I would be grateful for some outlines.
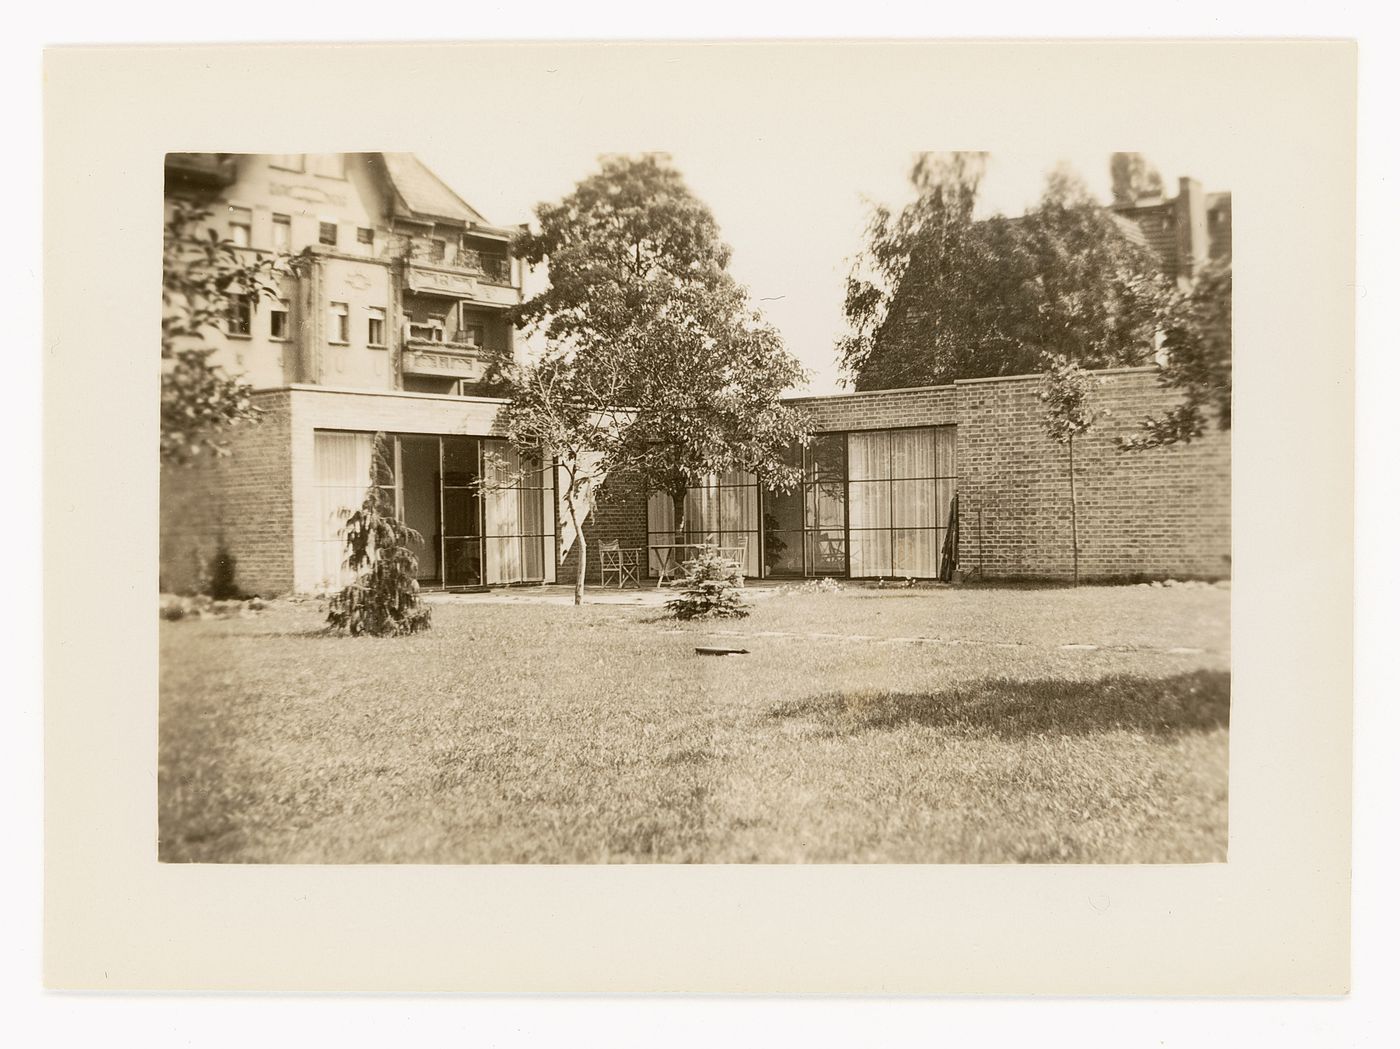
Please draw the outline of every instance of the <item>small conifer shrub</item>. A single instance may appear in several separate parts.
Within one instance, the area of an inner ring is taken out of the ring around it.
[[[679,592],[667,601],[666,608],[673,617],[680,619],[735,618],[749,616],[750,607],[743,597],[743,577],[739,564],[709,549],[685,564],[685,577],[679,584]]]
[[[357,577],[330,599],[327,621],[332,630],[347,631],[352,635],[391,636],[416,633],[430,628],[432,610],[423,603],[416,577],[418,561],[409,544],[422,541],[420,535],[397,518],[387,491],[374,481],[388,475],[388,462],[382,435],[376,438],[374,475],[361,507],[347,514],[343,533],[346,544],[346,565]]]

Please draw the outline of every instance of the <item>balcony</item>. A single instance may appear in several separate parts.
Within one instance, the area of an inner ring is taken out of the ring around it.
[[[229,154],[205,153],[167,153],[165,159],[165,170],[167,182],[217,189],[227,187],[237,180],[237,157]]]
[[[408,291],[470,301],[484,306],[507,307],[517,305],[521,300],[520,289],[510,283],[509,264],[506,260],[484,258],[473,252],[460,252],[437,260],[427,257],[412,256],[405,265],[405,280]]]
[[[464,332],[454,332],[449,336],[443,329],[427,325],[408,325],[405,334],[402,357],[402,367],[405,375],[415,375],[458,378],[478,383],[486,372],[485,350]]]

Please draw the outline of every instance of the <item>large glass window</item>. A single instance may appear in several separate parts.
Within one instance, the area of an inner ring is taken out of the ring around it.
[[[552,579],[554,543],[553,484],[552,469],[546,468],[538,454],[519,451],[503,441],[482,441],[486,482],[484,493],[484,533],[487,584]]]
[[[849,435],[849,517],[850,573],[852,577],[900,577],[931,578],[938,577],[956,483],[955,430],[952,426],[854,433]]]
[[[423,538],[412,545],[419,561],[418,578],[426,585],[457,587],[519,582],[553,582],[555,577],[553,468],[537,455],[515,451],[507,443],[467,436],[391,435],[388,439],[388,467],[377,480],[400,518]],[[319,540],[322,584],[334,587],[348,582],[349,573],[344,570],[343,511],[356,509],[363,500],[373,456],[373,434],[318,431],[315,436],[315,472],[321,527]]]
[[[758,576],[760,560],[759,537],[758,483],[754,474],[736,470],[709,477],[704,485],[688,489],[684,504],[685,523],[684,538],[685,543],[708,544],[729,548],[742,548],[745,575]],[[650,572],[655,575],[659,570],[658,556],[650,547],[675,542],[676,531],[673,500],[669,493],[651,492],[648,499],[648,549]]]
[[[846,491],[845,436],[840,433],[815,436],[806,448],[795,446],[786,455],[787,464],[801,468],[802,478],[798,486],[787,492],[765,489],[763,502],[763,563],[765,576],[806,576],[844,573],[846,566]]]
[[[374,435],[365,433],[317,432],[314,437],[314,472],[320,532],[318,545],[319,561],[319,580],[322,586],[333,588],[343,586],[354,577],[344,564],[345,548],[343,533],[346,516],[361,506],[368,488],[374,456]],[[390,505],[394,505],[393,476],[376,476],[374,480],[384,486]]]

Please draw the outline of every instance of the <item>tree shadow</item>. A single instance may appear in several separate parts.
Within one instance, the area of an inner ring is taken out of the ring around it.
[[[1058,679],[1019,680],[987,678],[935,692],[894,692],[882,690],[856,690],[822,693],[773,707],[768,714],[769,719],[816,721],[831,735],[843,736],[915,725],[938,728],[969,735],[1017,739],[1042,735],[1091,735],[1118,730],[1165,738],[1229,727],[1230,672],[1200,670],[1163,677],[1116,675],[1085,681]]]

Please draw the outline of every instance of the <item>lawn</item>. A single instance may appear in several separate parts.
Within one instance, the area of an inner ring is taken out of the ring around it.
[[[397,640],[325,636],[317,603],[280,602],[250,619],[162,622],[159,799],[162,861],[289,863],[686,862],[1200,862],[1226,859],[1230,593],[1212,588],[985,588],[780,594],[763,598],[747,621],[678,625],[650,607],[451,603],[436,605],[431,633]],[[715,636],[748,647],[749,655],[702,657],[693,648]]]

